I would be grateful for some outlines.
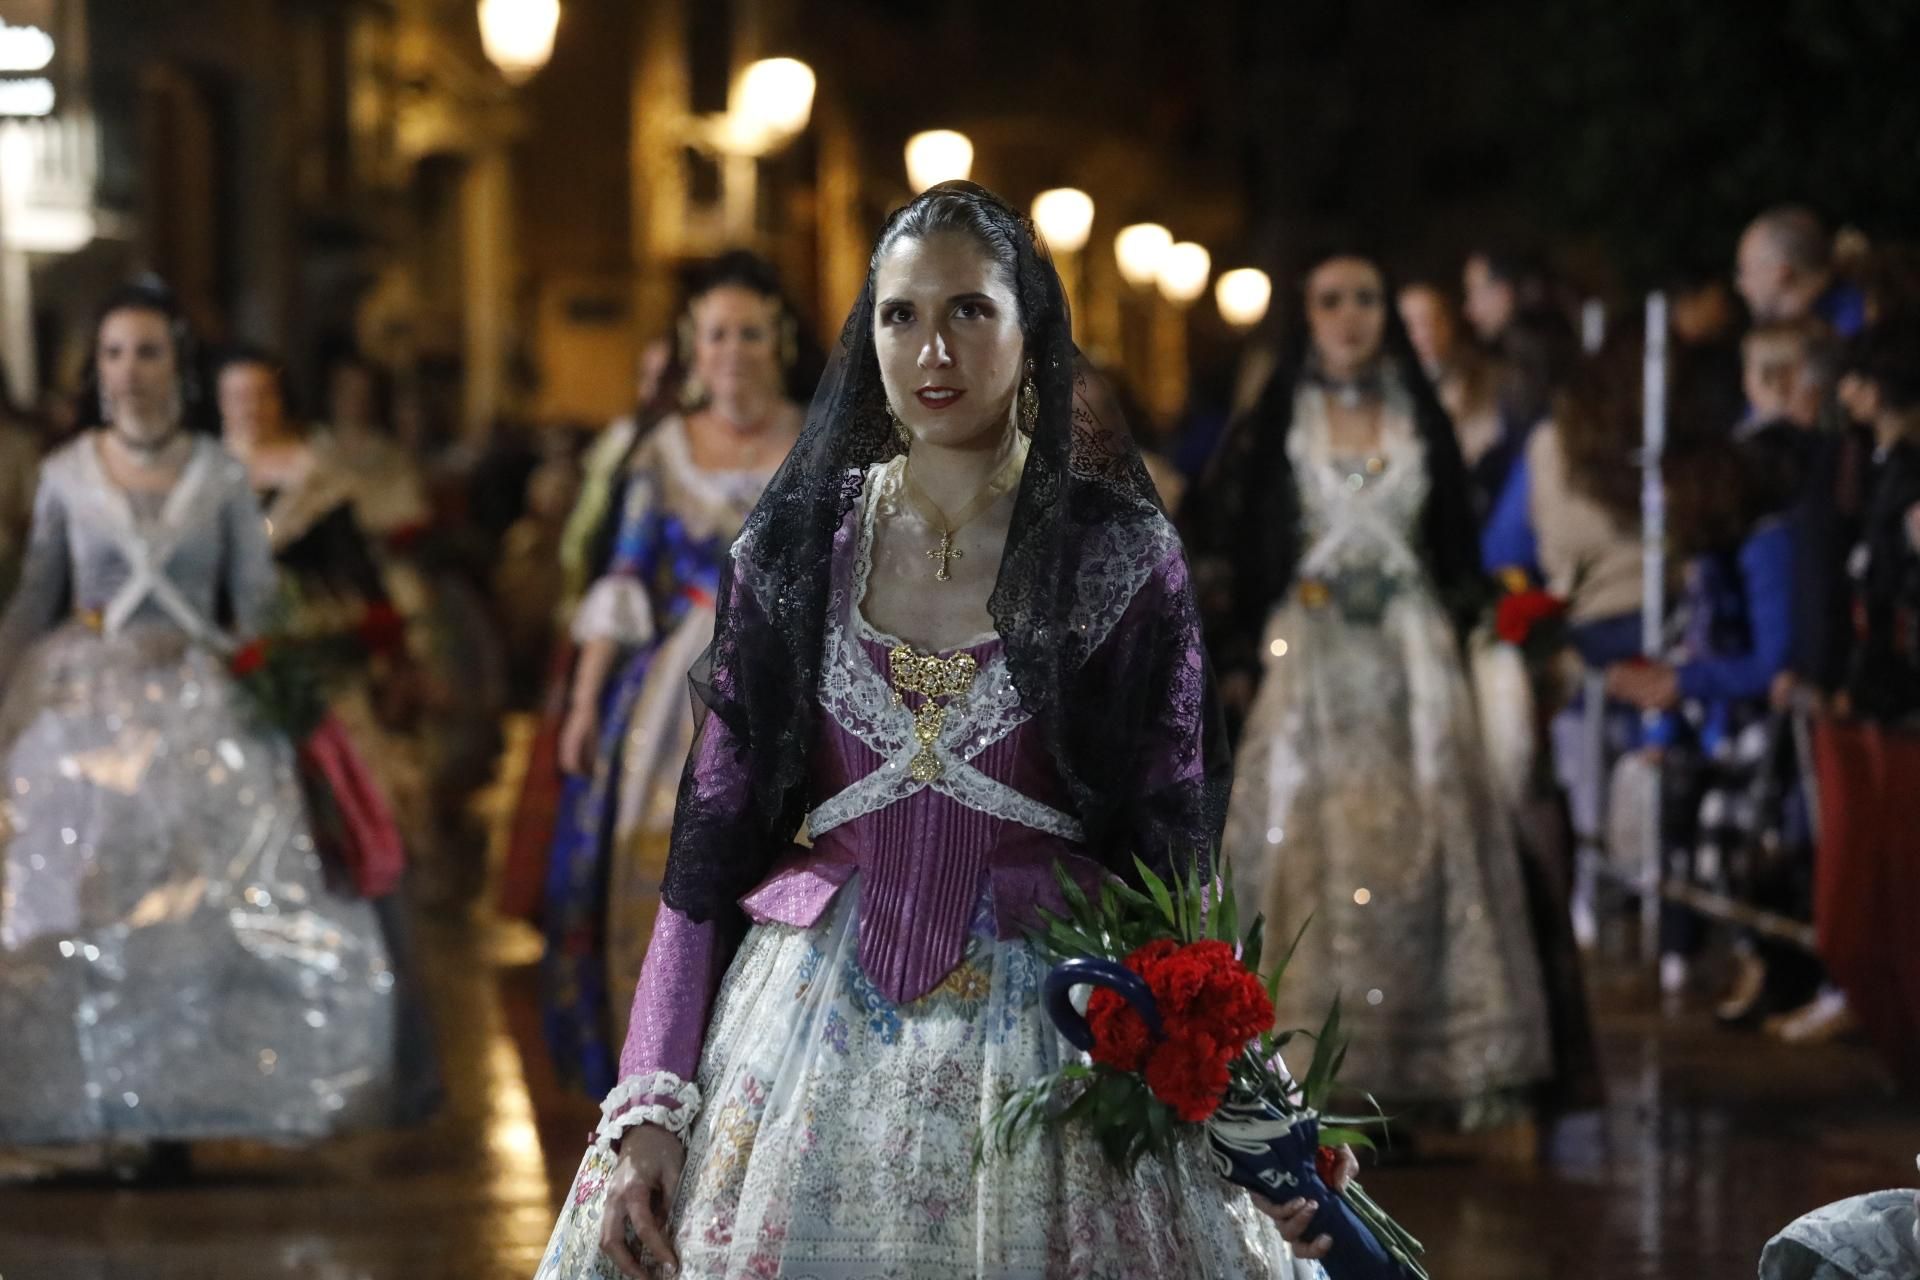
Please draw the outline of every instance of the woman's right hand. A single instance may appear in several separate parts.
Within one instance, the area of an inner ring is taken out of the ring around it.
[[[564,720],[559,742],[559,762],[562,770],[568,774],[583,775],[591,772],[599,735],[599,725],[597,709],[590,700],[582,700],[571,705]]]
[[[629,1223],[634,1237],[670,1275],[677,1271],[678,1262],[667,1229],[684,1167],[685,1150],[680,1140],[659,1125],[645,1124],[627,1131],[622,1137],[619,1157],[608,1183],[601,1226],[600,1247],[623,1275],[639,1280],[648,1280],[650,1272],[627,1240]]]

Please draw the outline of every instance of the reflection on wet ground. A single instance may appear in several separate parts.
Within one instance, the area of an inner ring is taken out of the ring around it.
[[[0,1184],[0,1275],[9,1280],[195,1280],[287,1276],[334,1280],[527,1280],[596,1115],[592,1104],[560,1092],[540,1050],[529,938],[499,931],[442,926],[421,931],[450,1077],[449,1107],[421,1132],[356,1138],[307,1152],[223,1145],[198,1152],[195,1176],[184,1185],[133,1189],[73,1178],[43,1185]],[[1850,1194],[1914,1182],[1913,1154],[1920,1151],[1920,1106],[1892,1096],[1865,1050],[1848,1046],[1790,1050],[1751,1035],[1722,1032],[1698,1011],[1664,1018],[1635,978],[1620,973],[1596,984],[1609,1097],[1604,1110],[1563,1120],[1546,1131],[1544,1159],[1414,1164],[1371,1170],[1367,1185],[1429,1244],[1437,1280],[1642,1280],[1746,1280],[1766,1237],[1803,1210]]]

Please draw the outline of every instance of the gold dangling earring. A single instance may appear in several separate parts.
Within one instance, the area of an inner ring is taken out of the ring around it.
[[[889,401],[886,406],[887,415],[894,433],[903,453],[909,451],[912,443],[912,435]]]
[[[1030,372],[1019,391],[1019,427],[1023,434],[1030,438],[1036,433],[1039,412],[1039,404],[1037,388]]]

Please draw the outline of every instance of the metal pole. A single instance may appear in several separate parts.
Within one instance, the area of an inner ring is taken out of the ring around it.
[[[1666,605],[1666,498],[1661,470],[1667,435],[1667,299],[1662,292],[1653,292],[1646,301],[1643,382],[1643,446],[1642,450],[1643,580],[1642,650],[1650,657],[1658,657],[1663,642]],[[1642,873],[1641,912],[1643,956],[1651,961],[1657,957],[1664,856],[1660,794],[1656,786],[1647,807],[1644,837],[1648,858]]]

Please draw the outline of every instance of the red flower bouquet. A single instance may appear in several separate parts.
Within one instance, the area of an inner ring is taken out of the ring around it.
[[[1550,644],[1556,649],[1564,638],[1567,601],[1539,588],[1505,594],[1495,608],[1495,631],[1500,640],[1526,651],[1530,657]]]
[[[1145,1155],[1168,1156],[1181,1132],[1202,1131],[1219,1174],[1275,1201],[1304,1196],[1321,1204],[1308,1234],[1333,1236],[1335,1246],[1323,1264],[1336,1280],[1426,1280],[1418,1260],[1423,1249],[1353,1182],[1337,1195],[1328,1185],[1338,1158],[1329,1145],[1373,1146],[1365,1130],[1384,1124],[1383,1116],[1343,1117],[1324,1114],[1345,1051],[1337,1000],[1314,1040],[1315,1046],[1305,1080],[1295,1081],[1279,1057],[1296,1032],[1274,1030],[1275,1000],[1291,951],[1262,979],[1264,922],[1257,915],[1243,937],[1230,879],[1208,885],[1192,870],[1184,883],[1170,884],[1136,862],[1144,892],[1110,881],[1093,901],[1064,870],[1058,876],[1068,915],[1045,916],[1036,943],[1055,964],[1042,986],[1046,1008],[1065,1038],[1086,1055],[1011,1095],[983,1133],[980,1159],[1011,1149],[1036,1127],[1069,1123],[1087,1126],[1110,1160],[1127,1169]],[[1071,996],[1080,986],[1094,987],[1082,1016]]]
[[[372,606],[354,626],[330,632],[274,632],[246,642],[227,657],[228,670],[265,728],[285,734],[295,744],[297,773],[322,854],[343,871],[361,896],[380,897],[392,890],[404,868],[404,851],[396,822],[381,789],[328,705],[335,689],[372,656],[389,651],[404,637],[399,615],[383,603]]]

